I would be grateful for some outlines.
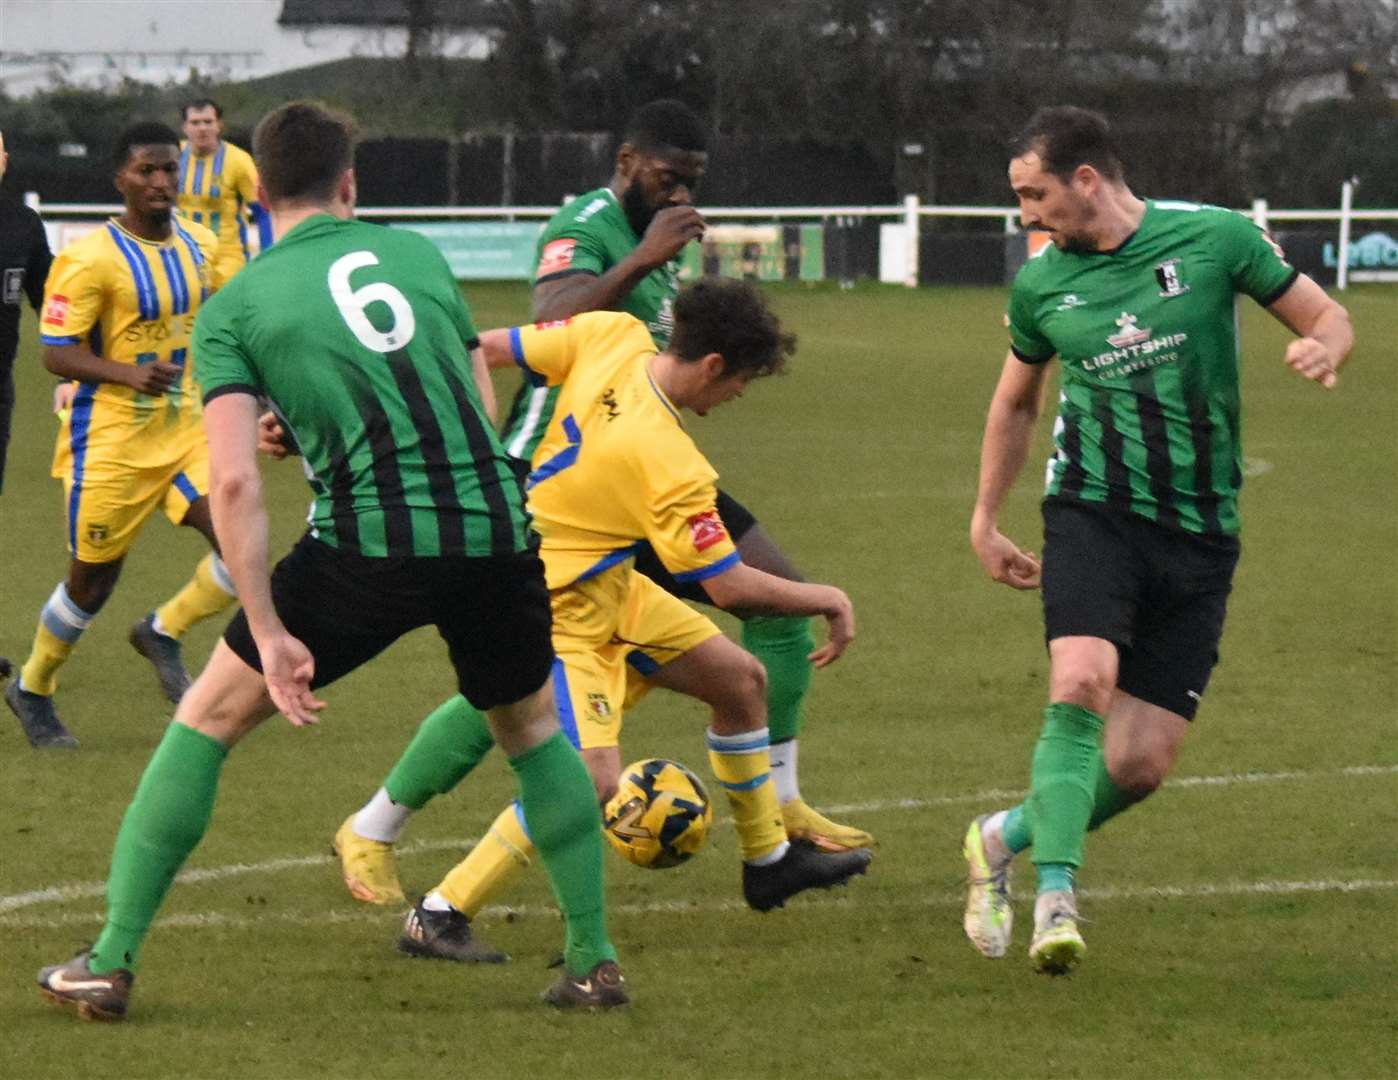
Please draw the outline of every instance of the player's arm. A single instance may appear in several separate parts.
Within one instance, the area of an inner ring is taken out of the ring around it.
[[[160,395],[181,378],[181,367],[165,362],[155,362],[137,365],[120,363],[97,356],[83,344],[70,343],[60,345],[49,344],[45,346],[43,361],[47,370],[62,379],[89,382],[102,382],[125,385],[145,394]]]
[[[1022,551],[999,530],[998,515],[1005,499],[1024,466],[1040,410],[1047,370],[1047,363],[1026,363],[1011,351],[1007,356],[989,408],[981,450],[978,490],[971,526],[971,542],[979,560],[993,579],[1023,589],[1038,587],[1040,565],[1032,553]]]
[[[852,603],[843,591],[833,586],[787,580],[738,562],[729,568],[700,582],[714,604],[726,610],[758,614],[822,616],[827,620],[829,629],[827,642],[808,656],[815,667],[823,667],[839,658],[854,638],[855,621]]]
[[[29,245],[29,253],[25,273],[24,286],[26,293],[35,312],[40,312],[45,290],[45,283],[53,261],[53,257],[41,219],[36,215],[32,215],[32,233]]]
[[[656,214],[637,246],[623,259],[598,275],[588,270],[566,271],[537,282],[532,289],[533,317],[536,321],[564,319],[586,311],[615,309],[646,275],[675,257],[689,242],[702,236],[704,229],[703,217],[691,206],[666,207]]]
[[[315,713],[325,704],[312,697],[309,687],[315,663],[305,645],[287,631],[272,602],[268,554],[268,518],[256,456],[258,443],[258,402],[251,393],[230,392],[211,397],[205,404],[204,421],[209,448],[211,512],[221,554],[233,580],[258,650],[272,703],[296,726],[316,723]]]
[[[498,404],[490,374],[491,367],[488,365],[484,349],[480,346],[470,350],[470,354],[473,378],[476,384],[486,416],[492,425],[496,424]]]
[[[1302,274],[1268,308],[1270,313],[1299,337],[1289,343],[1285,353],[1285,362],[1303,376],[1329,389],[1336,384],[1338,370],[1346,362],[1354,342],[1354,334],[1347,310],[1330,296],[1311,278]]]

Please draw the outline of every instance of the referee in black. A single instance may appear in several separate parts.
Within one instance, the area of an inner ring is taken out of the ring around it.
[[[3,492],[6,453],[10,436],[11,421],[15,400],[13,369],[17,351],[21,301],[26,297],[37,314],[42,303],[45,281],[52,258],[45,231],[38,214],[18,200],[8,197],[0,189],[0,493]],[[5,175],[8,158],[0,133],[0,183]]]

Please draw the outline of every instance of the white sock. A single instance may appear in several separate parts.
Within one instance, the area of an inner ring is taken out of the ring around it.
[[[987,858],[993,863],[1007,862],[1013,858],[1013,853],[1008,850],[1003,837],[1003,828],[1008,811],[1002,810],[991,815],[982,826],[981,834],[986,846]]]
[[[393,801],[382,786],[356,815],[352,824],[353,831],[363,838],[385,843],[395,843],[414,811]]]
[[[748,865],[759,866],[768,866],[781,860],[788,852],[790,845],[788,841],[782,841],[772,852],[756,858],[745,860]]]
[[[454,910],[448,901],[442,897],[440,893],[434,889],[425,896],[422,902],[422,907],[427,910],[441,912]]]
[[[771,776],[775,787],[779,805],[783,805],[801,799],[797,772],[798,764],[798,739],[794,738],[780,743],[772,743],[769,748]]]

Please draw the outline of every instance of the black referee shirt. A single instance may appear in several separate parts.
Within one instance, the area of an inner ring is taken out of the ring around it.
[[[37,213],[20,202],[10,199],[0,199],[0,372],[6,369],[13,363],[17,348],[21,301],[26,296],[37,313],[42,302],[46,278],[52,258],[44,228]]]

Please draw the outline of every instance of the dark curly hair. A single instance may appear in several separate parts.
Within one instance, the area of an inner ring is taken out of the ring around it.
[[[747,282],[707,277],[688,285],[679,294],[674,304],[675,326],[668,351],[682,361],[693,362],[710,353],[717,353],[723,357],[726,374],[745,374],[753,378],[782,373],[789,356],[795,352],[797,338],[793,333],[783,331],[777,317],[769,310],[761,293]]]

